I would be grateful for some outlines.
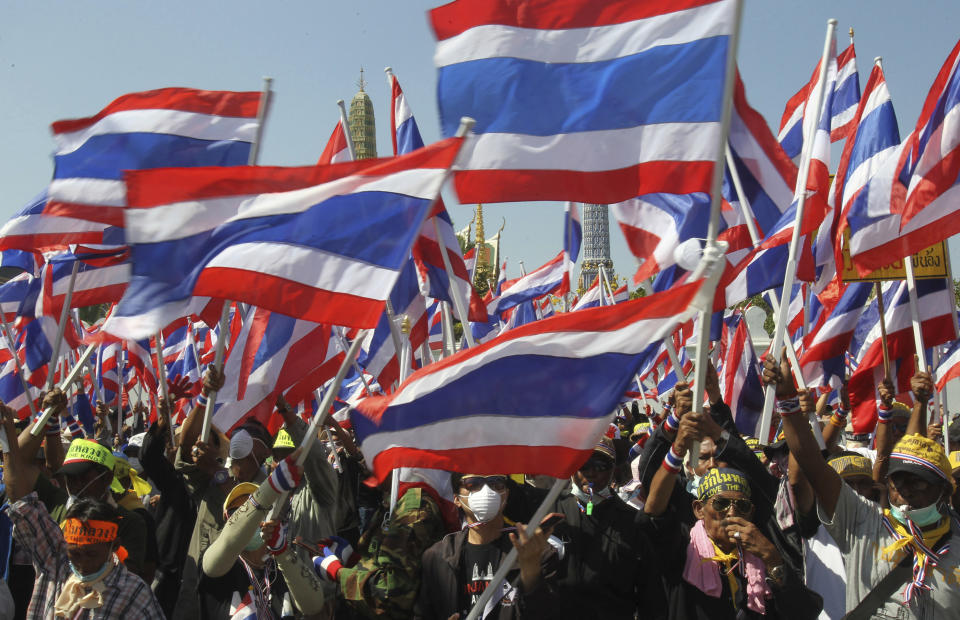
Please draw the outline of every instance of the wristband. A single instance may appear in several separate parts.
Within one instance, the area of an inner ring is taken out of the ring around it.
[[[676,453],[674,446],[672,444],[665,457],[662,465],[664,469],[674,474],[679,474],[682,467],[683,457]]]
[[[885,406],[882,402],[878,406],[878,421],[881,423],[888,423],[892,419],[893,415],[893,408]]]
[[[834,413],[831,417],[829,421],[835,427],[843,429],[846,425],[846,418],[838,413]]]
[[[799,398],[796,396],[786,398],[778,399],[775,404],[776,412],[782,417],[786,417],[800,412]]]
[[[669,416],[665,419],[664,425],[669,432],[676,433],[679,427],[679,420],[672,411]]]
[[[196,406],[205,408],[208,403],[208,399],[201,392],[196,398]]]

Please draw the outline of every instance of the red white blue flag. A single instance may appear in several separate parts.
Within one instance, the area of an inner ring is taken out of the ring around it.
[[[505,474],[520,471],[566,478],[588,457],[600,435],[608,428],[621,396],[634,379],[643,352],[652,343],[664,337],[693,312],[692,304],[702,282],[696,282],[656,295],[615,306],[574,313],[566,313],[509,330],[493,340],[434,363],[414,373],[392,396],[365,398],[350,415],[361,446],[378,479],[383,480],[393,469],[405,466]],[[550,381],[551,390],[530,390],[530,386]]]
[[[458,0],[432,10],[429,15],[438,42],[434,58],[438,71],[438,105],[443,136],[454,135],[462,116],[474,117],[476,137],[467,143],[454,186],[462,203],[540,200],[563,200],[607,204],[654,192],[687,193],[709,191],[719,137],[726,58],[735,17],[734,2],[727,0],[648,1],[534,0],[506,3],[496,0]]]

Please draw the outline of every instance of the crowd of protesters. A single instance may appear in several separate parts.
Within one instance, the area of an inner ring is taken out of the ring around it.
[[[392,498],[390,480],[378,487],[348,430],[332,420],[302,455],[307,425],[281,397],[275,407],[284,424],[275,436],[253,419],[226,436],[214,427],[203,442],[204,399],[224,384],[215,368],[204,377],[203,394],[181,425],[171,430],[172,401],[160,403],[157,421],[146,428],[125,428],[115,437],[104,430],[113,413],[100,405],[98,431],[93,438],[66,440],[58,419],[68,401],[57,388],[44,396],[43,406],[54,411],[45,433],[35,436],[2,404],[4,509],[0,515],[4,580],[0,584],[0,616],[22,618],[412,618],[435,619],[465,618],[487,588],[493,593],[477,618],[939,618],[960,617],[960,523],[957,519],[960,452],[945,453],[944,434],[954,446],[960,426],[928,425],[932,377],[920,371],[912,379],[913,405],[896,402],[890,382],[879,384],[877,430],[864,437],[845,432],[849,404],[843,391],[835,409],[814,393],[796,389],[787,362],[766,358],[762,378],[777,391],[772,434],[765,443],[740,433],[710,368],[704,409],[693,412],[693,392],[680,382],[662,408],[625,407],[536,528],[526,529],[555,481],[541,477],[451,471],[452,498],[427,485],[405,487]],[[500,582],[493,575],[514,549],[517,562]]]

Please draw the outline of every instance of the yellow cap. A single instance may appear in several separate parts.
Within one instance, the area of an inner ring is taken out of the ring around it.
[[[250,495],[258,489],[258,485],[248,482],[242,482],[233,487],[233,488],[228,494],[224,502],[223,507],[224,513],[226,514],[231,506],[238,498]]]
[[[957,472],[960,468],[960,451],[951,452],[948,458],[950,463],[952,467],[952,472]]]

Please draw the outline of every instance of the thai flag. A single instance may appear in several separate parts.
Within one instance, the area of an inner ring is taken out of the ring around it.
[[[613,292],[613,301],[615,304],[623,302],[628,301],[630,292],[626,283],[620,287]]]
[[[22,250],[11,249],[0,251],[0,267],[20,269],[32,275],[36,275],[44,262],[41,256],[34,252]]]
[[[51,264],[47,263],[43,268],[39,276],[30,280],[20,307],[17,312],[18,316],[15,326],[20,332],[19,337],[24,344],[25,358],[24,365],[27,376],[32,381],[41,381],[40,377],[35,375],[50,362],[58,332],[58,323],[62,303],[58,306],[53,298]],[[66,346],[61,349],[61,355],[69,349],[80,345],[75,330],[69,328],[64,330],[64,341]]]
[[[77,308],[119,301],[130,280],[129,250],[123,249],[95,254],[89,252],[81,253],[81,249],[77,249],[75,253],[64,253],[53,256],[48,260],[52,266],[52,292],[55,306],[61,309],[70,284],[74,263],[79,262],[73,289],[70,307]]]
[[[122,95],[93,117],[58,121],[51,126],[56,145],[54,178],[50,185],[45,214],[74,218],[102,224],[101,229],[124,226],[123,209],[126,204],[123,171],[164,167],[227,166],[247,164],[251,145],[257,134],[257,113],[261,96],[259,92],[206,91],[181,88],[166,88]]]
[[[127,357],[129,365],[135,370],[140,381],[149,393],[156,393],[158,382],[156,374],[154,356],[148,339],[142,341],[125,341],[124,345],[127,351]],[[167,375],[172,378],[174,375]]]
[[[507,310],[502,316],[505,322],[502,328],[501,333],[539,320],[538,319],[534,300],[527,300]]]
[[[114,331],[131,338],[146,337],[184,312],[194,295],[230,299],[311,321],[363,328],[375,326],[427,213],[460,146],[462,139],[450,139],[397,158],[351,162],[324,167],[296,168],[237,167],[135,171],[128,176],[127,236],[133,263],[131,283],[112,318]],[[196,217],[199,210],[210,217]]]
[[[563,245],[564,251],[565,273],[562,285],[557,295],[563,296],[571,291],[571,273],[579,256],[583,233],[579,208],[577,204],[569,201],[565,203],[564,230],[564,238]]]
[[[4,318],[8,323],[12,323],[16,319],[21,306],[29,291],[34,277],[28,273],[21,273],[0,285],[0,309],[3,313]]]
[[[492,341],[461,352],[417,371],[391,396],[365,398],[350,416],[361,446],[377,478],[382,481],[393,469],[404,466],[506,474],[519,471],[565,478],[571,475],[588,456],[611,421],[620,397],[634,378],[643,351],[653,342],[668,334],[691,313],[691,302],[701,286],[699,282],[660,294],[609,308],[560,315],[509,331]],[[549,391],[530,391],[531,384],[550,377],[565,379]]]
[[[960,231],[960,219],[955,214],[959,201],[960,159],[960,133],[954,120],[960,112],[960,78],[957,67],[960,56],[959,41],[946,60],[931,88],[914,130],[871,181],[863,193],[869,193],[868,204],[864,210],[878,220],[857,246],[850,240],[853,261],[858,270],[869,271],[889,263],[893,257],[903,257],[917,252]]]
[[[761,385],[758,361],[744,316],[741,312],[735,311],[723,319],[723,325],[718,354],[718,370],[719,382],[723,400],[731,409],[736,426],[742,434],[756,437],[759,433],[759,423],[763,407],[763,390]]]
[[[462,116],[475,117],[477,138],[470,140],[460,161],[463,170],[455,174],[455,187],[461,203],[539,200],[565,200],[609,204],[656,192],[683,194],[709,191],[719,136],[726,57],[735,20],[733,1],[685,3],[680,9],[666,3],[641,3],[625,0],[599,3],[587,0],[560,3],[538,0],[507,5],[480,0],[459,0],[430,11],[430,17],[438,43],[434,59],[438,69],[438,104],[443,135],[453,135]]]
[[[859,106],[855,114],[853,132],[846,142],[834,182],[833,204],[838,208],[838,215],[833,234],[834,258],[841,262],[844,230],[850,228],[850,248],[861,246],[864,234],[870,235],[869,230],[877,220],[864,210],[868,203],[869,194],[861,195],[870,180],[880,171],[883,164],[897,149],[900,139],[898,124],[882,69],[878,63],[872,70]]]
[[[122,344],[117,341],[98,346],[95,363],[96,379],[102,391],[103,400],[104,404],[113,404],[119,392],[119,373],[118,369],[121,361],[122,349]]]
[[[23,384],[17,375],[16,370],[16,362],[11,359],[5,362],[0,370],[0,401],[12,408],[16,412],[18,419],[24,420],[30,416],[30,410],[29,399],[35,396],[32,394],[28,397],[23,388]],[[31,391],[36,389],[28,385]],[[36,390],[36,396],[40,395],[38,390]]]
[[[346,133],[342,121],[338,121],[316,165],[323,165],[351,161],[351,157]]]
[[[486,321],[482,302],[472,286],[473,269],[466,266],[456,234],[442,200],[439,196],[430,217],[424,223],[412,250],[420,274],[426,285],[423,295],[450,302],[455,317],[463,322],[467,320]],[[392,103],[391,120],[394,154],[403,155],[422,148],[424,144],[413,115],[395,75],[389,72],[388,77],[391,87]],[[462,299],[468,314],[467,319],[460,317],[452,295],[457,295]],[[450,282],[443,258],[444,250],[454,275],[454,281]],[[438,227],[440,239],[437,234]]]
[[[949,381],[960,376],[960,340],[955,340],[942,355],[938,366],[936,370],[936,387],[938,392],[943,392],[946,386]]]
[[[468,273],[472,274],[475,273],[476,259],[477,252],[476,251],[476,246],[469,248],[469,250],[463,254],[464,265]]]
[[[47,190],[43,190],[0,228],[0,250],[18,249],[23,251],[64,250],[69,244],[82,243],[101,243],[104,238],[104,226],[99,223],[68,217],[54,217],[43,213],[47,202]]]
[[[369,373],[388,390],[401,377],[400,353],[396,350],[387,313],[383,312],[375,330],[368,332],[357,361]],[[425,300],[420,293],[416,269],[412,260],[408,260],[402,271],[390,295],[391,304],[398,320],[405,315],[410,323],[409,341],[412,352],[416,352],[428,337],[428,319]],[[399,326],[394,327],[399,331]]]
[[[849,383],[854,428],[859,432],[871,432],[876,422],[875,387],[882,377],[883,360],[878,311],[875,300],[862,316],[851,347],[858,355],[859,364]],[[884,286],[885,321],[890,361],[899,360],[904,377],[900,377],[900,392],[905,385],[909,390],[909,377],[912,373],[915,350],[906,281],[893,281]],[[930,347],[952,341],[957,337],[954,322],[954,310],[953,288],[941,279],[918,280],[916,284],[922,332],[925,346]]]
[[[831,141],[835,142],[846,137],[855,127],[854,119],[861,97],[859,75],[857,68],[854,44],[851,39],[850,45],[837,56],[837,74],[830,111],[831,117]]]
[[[561,286],[565,272],[564,261],[564,254],[562,250],[558,255],[537,269],[517,279],[505,281],[502,285],[502,289],[497,306],[497,312],[501,313],[525,301],[529,301],[547,294],[555,294]]]
[[[329,325],[320,325],[286,316],[257,307],[251,318],[245,322],[240,335],[225,363],[224,372],[227,382],[217,394],[217,408],[212,422],[221,430],[228,432],[252,415],[266,426],[274,409],[276,397],[328,361],[328,357],[338,352],[338,346],[331,347],[331,329]],[[306,393],[317,387],[336,372],[336,366],[331,374],[318,379]]]
[[[812,325],[804,341],[804,351],[799,360],[805,379],[809,385],[826,385],[833,376],[844,377],[846,366],[845,355],[848,351],[855,331],[874,285],[867,283],[849,283],[834,307],[824,309],[816,323]]]
[[[590,287],[583,294],[577,302],[570,311],[575,311],[597,307],[604,304],[601,299],[603,292],[599,275],[594,280]]]
[[[192,329],[188,329],[186,333],[183,345],[180,349],[178,356],[172,363],[167,366],[166,375],[172,378],[178,377],[187,378],[190,382],[191,391],[198,386],[201,379],[201,372],[193,335]]]
[[[752,251],[735,267],[727,269],[720,281],[715,299],[714,311],[719,311],[739,303],[752,296],[777,287],[782,287],[788,256],[788,245],[780,245],[769,249],[759,248]],[[815,279],[814,263],[809,244],[805,239],[801,239],[800,246],[801,250],[797,267],[797,280],[810,282]]]
[[[551,297],[549,295],[540,300],[535,300],[536,308],[539,314],[540,319],[544,319],[554,315],[555,311]]]

